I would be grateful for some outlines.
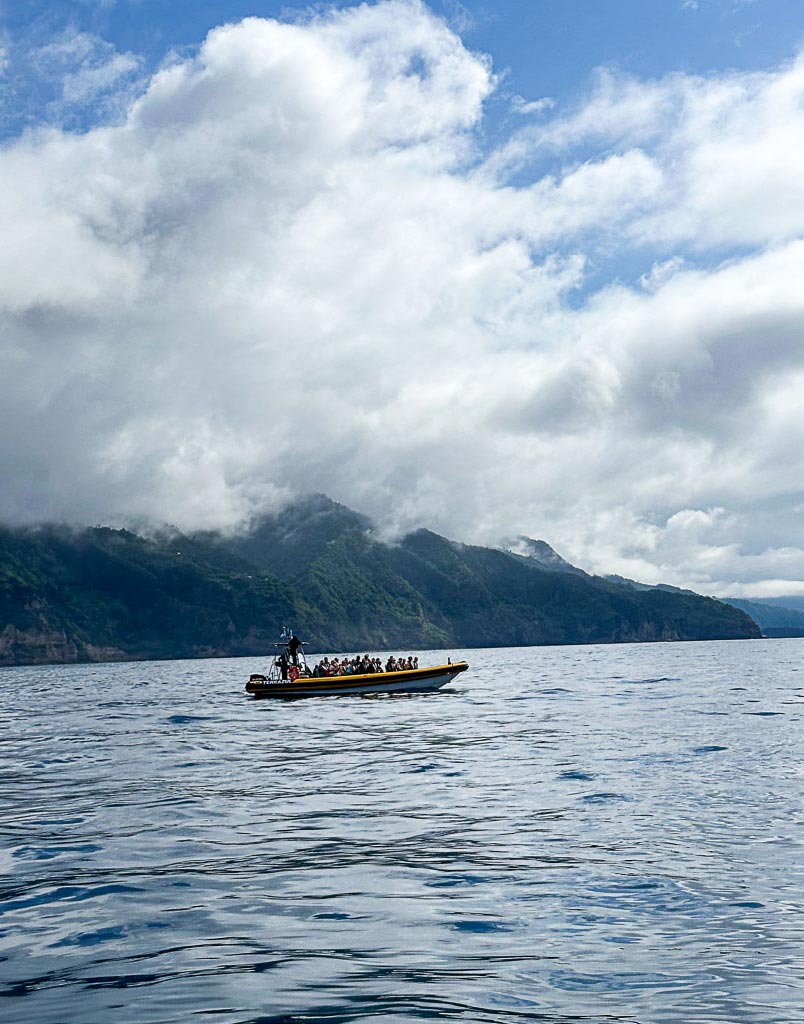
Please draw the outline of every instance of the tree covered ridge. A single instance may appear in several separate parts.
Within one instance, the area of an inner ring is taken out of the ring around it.
[[[265,652],[283,623],[291,624],[318,650],[429,648],[665,640],[746,638],[760,635],[749,615],[714,599],[657,589],[639,590],[582,573],[550,568],[536,559],[504,551],[456,543],[424,529],[392,545],[377,541],[366,518],[322,496],[315,496],[262,518],[249,532],[233,536],[209,532],[188,535],[169,529],[146,538],[128,530],[98,527],[75,530],[54,526],[31,529],[0,528],[0,664],[98,660],[252,655]]]

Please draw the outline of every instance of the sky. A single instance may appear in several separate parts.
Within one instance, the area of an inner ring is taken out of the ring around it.
[[[387,540],[422,525],[467,542],[505,544],[522,534],[543,539],[584,569],[726,596],[804,595],[804,7],[786,0],[396,0],[308,4],[231,0],[0,0],[0,520],[13,523],[150,521],[231,530],[301,494],[320,491],[370,516]]]

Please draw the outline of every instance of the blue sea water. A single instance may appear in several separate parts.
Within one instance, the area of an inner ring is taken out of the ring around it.
[[[446,1021],[550,1024],[635,1022],[787,1024],[804,1021],[804,771],[804,640],[463,651],[472,668],[439,694],[334,698],[290,702],[254,701],[242,691],[249,673],[265,666],[259,659],[0,669],[0,1021],[39,1024],[156,1024],[191,1021],[242,1024]]]

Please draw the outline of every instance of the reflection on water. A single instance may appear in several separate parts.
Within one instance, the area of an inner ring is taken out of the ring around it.
[[[472,668],[440,693],[400,697],[338,697],[288,703],[250,700],[242,688],[257,659],[0,670],[0,1017],[15,1022],[288,1022],[478,1021],[499,1024],[522,1022],[791,1022],[804,1020],[802,807],[803,640],[453,652]]]

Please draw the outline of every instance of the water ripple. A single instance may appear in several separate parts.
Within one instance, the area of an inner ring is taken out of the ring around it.
[[[0,848],[0,1013],[15,1024],[177,1024],[205,1017],[226,1024],[384,1024],[430,1020],[560,1024],[787,1024],[804,1019],[800,770],[804,703],[797,677],[804,641],[464,651],[473,669],[441,694],[280,703],[250,701],[241,687],[259,659],[0,670],[0,792],[3,814]]]

